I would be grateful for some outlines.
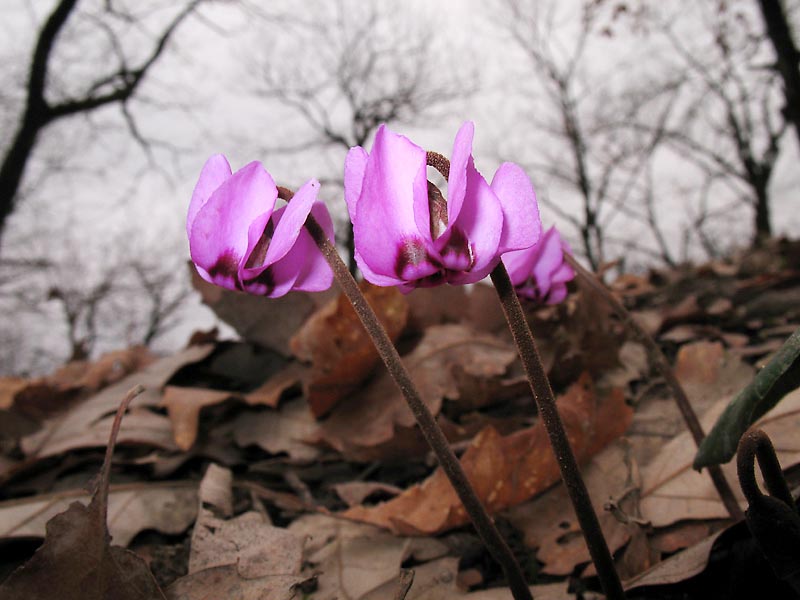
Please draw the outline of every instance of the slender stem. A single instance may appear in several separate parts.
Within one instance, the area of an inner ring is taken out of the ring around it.
[[[513,554],[486,511],[433,415],[421,398],[387,333],[359,289],[358,285],[319,225],[313,217],[309,215],[305,226],[329,263],[340,287],[351,303],[389,371],[405,398],[427,442],[433,451],[461,501],[478,534],[492,556],[502,567],[515,600],[533,600],[521,569]]]
[[[558,412],[552,390],[543,366],[531,330],[504,265],[501,261],[491,274],[492,279],[521,358],[542,421],[546,430],[565,485],[580,525],[606,597],[611,600],[625,599],[621,582],[587,490]]]
[[[659,371],[669,387],[685,423],[693,438],[695,444],[699,447],[705,437],[705,432],[683,388],[674,373],[667,359],[652,337],[635,321],[630,313],[623,305],[600,281],[597,277],[582,266],[570,255],[565,253],[565,259],[589,286],[603,297],[624,324],[645,347],[651,362]],[[719,465],[710,465],[708,470],[718,494],[732,519],[741,520],[744,516],[732,490]]]
[[[737,453],[737,470],[741,488],[750,505],[758,503],[762,495],[755,478],[754,462],[756,457],[768,491],[771,496],[787,504],[790,509],[795,510],[795,505],[787,483],[783,475],[781,467],[770,439],[763,430],[757,429],[746,432],[740,440]]]

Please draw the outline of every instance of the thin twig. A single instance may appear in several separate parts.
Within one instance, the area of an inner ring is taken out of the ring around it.
[[[670,389],[685,423],[698,447],[706,436],[702,426],[683,388],[677,379],[667,359],[652,337],[635,321],[630,313],[624,306],[602,283],[599,279],[581,265],[570,255],[565,253],[565,259],[581,278],[595,291],[603,297],[625,326],[645,347],[651,362],[662,375]],[[745,517],[727,480],[718,465],[708,466],[709,474],[718,493],[731,518],[738,521]]]

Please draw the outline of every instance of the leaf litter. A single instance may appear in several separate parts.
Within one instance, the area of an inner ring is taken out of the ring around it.
[[[47,379],[0,379],[0,442],[0,548],[12,551],[0,564],[3,597],[25,571],[44,581],[65,578],[57,593],[68,599],[76,576],[95,572],[105,582],[94,597],[114,581],[116,599],[141,584],[137,597],[194,598],[390,598],[401,588],[401,573],[414,573],[406,598],[494,600],[511,597],[425,447],[404,404],[340,297],[302,295],[281,304],[206,288],[206,300],[237,327],[244,340],[220,343],[213,335],[195,336],[205,343],[158,360],[139,348],[107,356],[95,363],[71,364]],[[767,577],[750,553],[745,563],[734,562],[748,531],[730,523],[706,476],[690,469],[695,449],[662,382],[651,372],[641,345],[626,340],[620,324],[596,295],[576,283],[564,304],[527,310],[591,495],[621,573],[637,597],[660,598],[715,581],[720,568]],[[528,573],[535,598],[590,598],[597,585],[586,549],[537,421],[535,409],[491,288],[481,285],[471,288],[432,288],[401,296],[379,290],[370,291],[411,373]],[[800,280],[782,266],[756,277],[742,261],[622,276],[612,288],[661,344],[708,431],[714,418],[798,326],[800,312],[787,301],[800,286]],[[93,512],[97,497],[79,489],[97,466],[120,399],[137,382],[145,388],[122,421],[115,458],[115,484],[107,488],[107,524]],[[797,394],[795,390],[759,422],[772,438],[791,483],[797,486]],[[45,537],[39,551],[32,555],[31,541]],[[32,570],[47,556],[47,572]],[[11,577],[9,569],[29,561]]]

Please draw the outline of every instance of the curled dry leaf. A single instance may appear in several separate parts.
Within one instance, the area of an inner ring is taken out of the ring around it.
[[[366,332],[347,298],[342,294],[314,313],[291,339],[290,346],[294,355],[301,360],[311,362],[312,371],[305,385],[305,393],[313,414],[317,417],[325,415],[342,399],[358,389],[380,361],[371,339]],[[404,296],[393,287],[378,287],[362,281],[360,287],[367,301],[386,330],[390,338],[395,341],[405,327],[408,316],[408,305]]]
[[[540,423],[502,438],[491,426],[480,432],[461,459],[462,465],[480,498],[491,513],[522,503],[559,480],[559,469],[549,445],[544,426]],[[431,477],[391,500],[372,507],[360,506],[349,509],[342,514],[348,518],[375,524],[401,534],[435,534],[465,524],[468,517],[442,469],[438,469]],[[604,396],[597,396],[589,374],[585,374],[559,398],[558,407],[569,441],[579,461],[584,462],[622,434],[630,422],[632,411],[625,403],[622,391],[616,388]]]
[[[530,501],[512,508],[508,514],[510,522],[523,533],[526,547],[538,549],[535,557],[544,564],[541,572],[550,575],[567,575],[575,571],[576,566],[590,562],[590,556],[564,486],[556,486]],[[629,468],[626,464],[625,449],[621,441],[612,444],[594,457],[582,470],[582,475],[610,550],[613,554],[628,542],[633,531],[638,527],[635,523],[624,524],[603,507],[611,498],[618,499],[624,510],[632,510],[628,503],[635,498],[631,492],[635,491],[636,482],[632,481],[629,488]]]
[[[642,515],[659,528],[681,520],[698,519],[725,519],[728,514],[718,496],[707,471],[698,472],[693,470],[692,465],[696,448],[689,435],[686,431],[668,442],[661,451],[643,470]],[[800,427],[800,388],[784,397],[783,401],[760,419],[756,425],[767,433],[774,443],[780,463],[786,469],[800,463],[800,438],[796,435]],[[730,397],[720,399],[700,420],[707,431],[728,404]],[[731,462],[721,467],[729,482],[737,482],[735,464]],[[744,508],[744,502],[738,486],[733,485],[734,492]]]
[[[141,369],[153,362],[155,358],[144,346],[135,346],[127,349],[106,353],[95,361],[73,361],[62,367],[49,376],[32,379],[13,377],[0,377],[0,410],[10,411],[15,415],[21,415],[37,422],[62,413],[82,399],[120,380],[124,377]]]
[[[161,398],[161,389],[176,371],[187,364],[204,359],[212,352],[214,346],[194,346],[176,354],[154,362],[139,372],[129,376],[82,402],[67,414],[47,421],[41,430],[22,439],[21,448],[28,457],[44,458],[80,448],[102,446],[107,440],[113,414],[121,398],[134,385],[142,385],[145,391],[132,401],[132,407],[144,409],[131,413],[123,423],[118,440],[121,443],[144,443],[167,449],[177,449],[173,440],[169,419],[143,408],[160,406]]]
[[[179,449],[185,451],[191,448],[197,439],[201,413],[203,408],[216,405],[232,399],[245,402],[249,405],[262,405],[274,408],[278,405],[280,398],[284,391],[299,384],[306,371],[305,367],[294,363],[274,374],[258,388],[246,394],[239,394],[227,391],[202,388],[175,386],[166,386],[161,403],[166,408],[172,425],[174,440]]]
[[[198,516],[192,538],[188,574],[174,582],[167,590],[169,600],[198,600],[210,598],[235,598],[243,600],[289,600],[296,597],[294,587],[307,578],[299,574],[302,566],[304,539],[284,529],[273,527],[258,512],[248,512],[232,518],[222,518],[232,510],[231,471],[212,464],[200,485]]]
[[[435,539],[421,537],[405,538],[396,536],[370,525],[350,522],[336,517],[324,515],[306,515],[294,521],[289,527],[290,532],[308,539],[306,560],[311,566],[311,571],[317,574],[318,587],[313,596],[315,600],[332,600],[343,598],[354,600],[383,600],[393,595],[402,563],[412,557],[415,561],[415,581],[407,598],[420,598],[425,587],[433,587],[435,579],[446,579],[453,587],[459,559],[450,558],[446,569],[437,561],[448,553],[447,546]],[[426,572],[425,567],[432,564],[434,570]]]
[[[47,523],[45,541],[30,560],[11,575],[0,587],[0,596],[6,600],[28,600],[32,598],[58,598],[64,600],[137,600],[164,599],[164,596],[143,560],[133,553],[117,546],[111,546],[106,520],[107,516],[110,464],[122,415],[133,396],[139,389],[129,393],[119,409],[112,427],[105,459],[95,492],[88,506],[75,502],[64,512],[54,517]]]
[[[186,530],[196,518],[197,482],[178,482],[155,483],[145,482],[111,486],[108,498],[108,529],[113,540],[119,545],[125,547],[140,532],[150,528],[174,536]],[[72,490],[7,501],[0,504],[0,538],[24,537],[29,536],[44,537],[46,523],[54,516],[66,510],[72,502],[88,500],[89,496],[84,490]]]
[[[424,401],[434,415],[439,414],[443,399],[466,403],[472,407],[496,398],[504,383],[502,377],[516,359],[516,352],[509,344],[490,334],[478,333],[465,325],[440,325],[429,328],[416,348],[403,358],[404,362]],[[392,441],[397,427],[412,428],[415,424],[414,417],[393,380],[384,372],[364,388],[341,403],[326,421],[320,424],[320,438],[346,456],[357,459],[364,457],[364,451]],[[469,398],[461,393],[469,389]]]
[[[171,386],[167,386],[164,390],[161,405],[165,407],[171,423],[175,443],[180,450],[185,451],[192,447],[197,437],[200,413],[203,407],[219,404],[236,396],[230,392],[208,389]]]
[[[243,412],[233,421],[233,433],[236,444],[241,447],[255,445],[272,454],[286,453],[293,461],[306,462],[314,460],[320,453],[319,449],[312,445],[317,437],[318,425],[304,399],[299,398],[283,403],[279,409],[253,413],[249,411]]]

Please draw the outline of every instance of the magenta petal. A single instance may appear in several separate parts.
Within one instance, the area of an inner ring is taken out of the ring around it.
[[[466,271],[462,274],[454,274],[447,279],[454,284],[471,283],[481,280],[499,261],[498,247],[503,225],[503,216],[499,201],[485,180],[476,169],[470,156],[466,166],[467,181],[466,192],[457,220],[448,224],[447,230],[439,240],[448,240],[442,247],[437,239],[437,246],[445,266],[455,271]],[[468,248],[460,248],[460,244],[452,242],[460,238],[466,238]],[[465,252],[469,254],[470,264],[464,266],[463,261]]]
[[[272,179],[259,163],[254,162],[245,166],[222,183],[201,207],[194,218],[189,235],[191,257],[194,263],[206,271],[214,283],[234,290],[237,286],[239,269],[258,240],[256,233],[263,230],[272,212],[277,194],[277,190]]]
[[[502,260],[508,272],[511,281],[514,286],[519,286],[525,283],[529,278],[539,254],[537,246],[531,248],[527,248],[520,250],[507,252],[502,255]]]
[[[348,153],[345,161],[344,178],[344,190],[346,203],[351,222],[354,222],[356,217],[357,204],[361,191],[368,159],[368,155],[364,149],[360,146],[351,148]]]
[[[302,186],[294,195],[292,199],[288,204],[282,217],[277,224],[268,248],[264,261],[267,265],[273,264],[285,256],[292,247],[300,232],[304,227],[305,222],[317,197],[319,190],[319,182],[312,179]]]
[[[563,283],[558,283],[553,286],[547,296],[546,303],[549,304],[557,304],[561,302],[566,298],[568,293],[567,286]]]
[[[551,227],[544,235],[539,243],[538,256],[536,262],[533,267],[532,274],[533,277],[540,287],[542,294],[546,294],[551,285],[551,276],[563,264],[563,252],[560,238],[555,227]]]
[[[191,238],[191,229],[195,218],[200,209],[208,200],[214,191],[227,179],[231,176],[232,172],[229,164],[226,158],[222,154],[217,154],[210,157],[205,163],[193,192],[187,215],[187,237]]]
[[[504,163],[496,172],[491,184],[491,188],[500,200],[504,216],[504,222],[500,245],[500,252],[527,248],[537,243],[541,235],[541,223],[535,193],[529,177],[518,165],[511,163]]]
[[[451,156],[450,171],[447,188],[448,192],[448,218],[450,223],[456,220],[460,212],[467,189],[467,169],[471,158],[472,146],[474,134],[474,123],[468,121],[463,123],[456,135],[454,142],[453,151]]]
[[[426,164],[426,152],[402,136],[392,133],[383,126],[377,132],[374,145],[366,165],[362,188],[353,222],[355,243],[359,250],[361,262],[366,263],[368,271],[384,277],[398,277],[397,268],[398,249],[407,238],[422,239],[426,246],[431,246],[427,193]],[[425,218],[425,228],[420,231],[417,221]]]
[[[281,297],[291,290],[300,273],[302,266],[294,261],[280,261],[276,263],[269,263],[265,261],[263,265],[253,268],[241,269],[241,276],[243,283],[244,291],[256,295],[264,295],[270,297]],[[288,205],[275,210],[272,214],[270,220],[272,229],[276,232],[288,209]]]
[[[303,265],[293,289],[302,291],[317,292],[329,289],[333,282],[333,272],[327,261],[307,230],[303,227],[294,246],[281,261],[300,261]],[[322,228],[328,240],[334,244],[334,226],[326,205],[321,202],[315,202],[312,207],[311,213]]]
[[[554,285],[560,283],[565,283],[574,279],[575,273],[571,266],[567,263],[563,263],[551,274],[550,278]]]

